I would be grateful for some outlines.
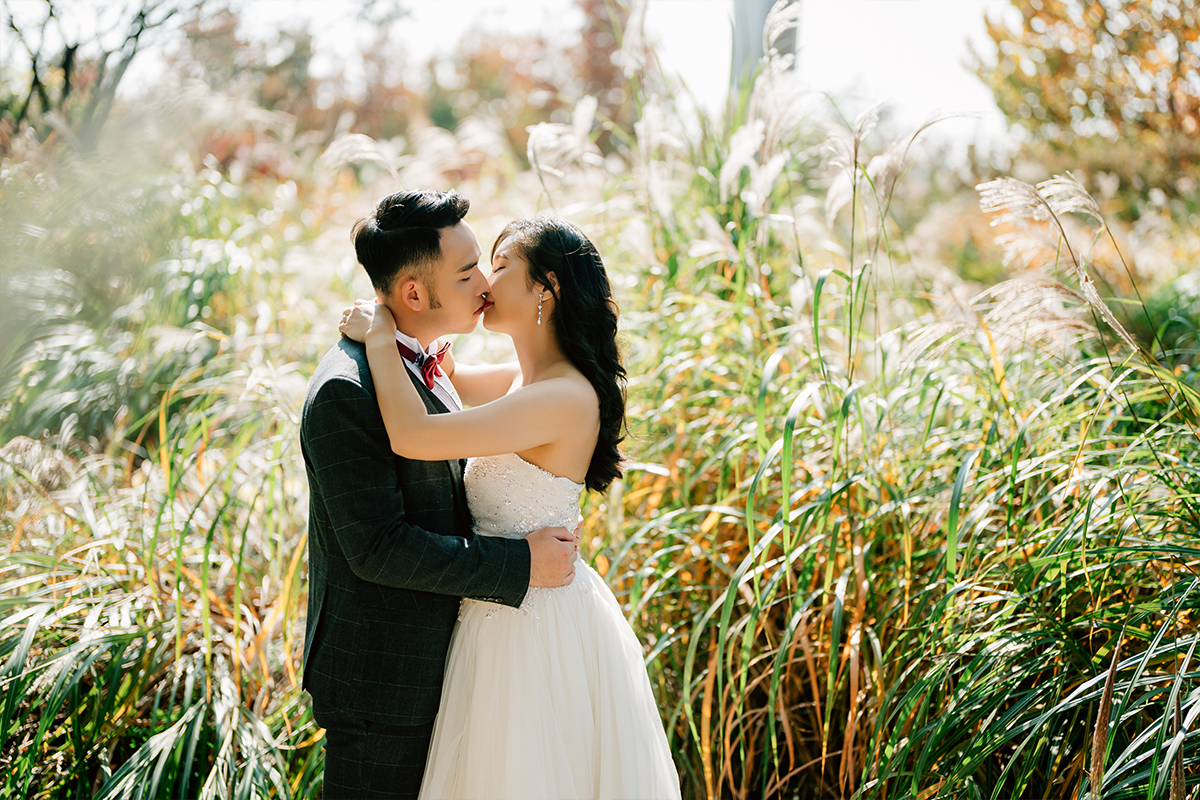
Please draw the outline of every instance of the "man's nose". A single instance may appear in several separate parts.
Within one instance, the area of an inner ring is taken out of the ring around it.
[[[490,282],[488,278],[480,268],[476,266],[475,271],[475,280],[474,284],[477,293],[486,293],[490,288]]]

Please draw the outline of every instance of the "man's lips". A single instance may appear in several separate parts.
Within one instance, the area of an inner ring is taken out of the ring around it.
[[[480,314],[484,312],[494,304],[491,302],[485,300],[477,310],[475,313]]]

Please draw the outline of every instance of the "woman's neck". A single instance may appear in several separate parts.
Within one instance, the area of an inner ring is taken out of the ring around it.
[[[513,342],[522,376],[522,385],[529,385],[550,376],[556,367],[567,360],[551,330],[547,327],[523,336],[513,336]]]

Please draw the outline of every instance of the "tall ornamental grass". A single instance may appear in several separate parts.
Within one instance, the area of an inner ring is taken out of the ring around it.
[[[1096,289],[1096,242],[1116,243],[1088,192],[1069,175],[1031,186],[1007,178],[979,186],[980,199],[999,224],[1012,278],[958,303],[933,305],[927,275],[914,274],[892,212],[916,136],[875,155],[868,148],[869,114],[824,149],[834,172],[825,198],[825,230],[841,244],[808,250],[800,227],[812,204],[794,190],[811,176],[812,142],[769,138],[779,112],[747,118],[703,168],[656,154],[641,163],[645,208],[654,260],[643,265],[625,306],[633,401],[629,475],[609,498],[591,506],[594,552],[643,635],[688,797],[1012,798],[1185,797],[1200,781],[1200,669],[1195,661],[1200,593],[1200,399],[1193,347],[1167,350],[1133,339]]]
[[[179,147],[166,153],[175,169],[132,161],[117,145],[94,160],[34,148],[4,162],[3,218],[5,359],[0,450],[0,797],[316,797],[321,773],[320,736],[300,688],[305,576],[306,488],[295,436],[305,378],[300,369],[325,347],[324,307],[299,292],[295,270],[284,268],[285,253],[317,232],[324,206],[318,195],[299,198],[295,181],[245,182]],[[347,292],[336,276],[328,288],[330,300]]]
[[[1179,229],[1174,274],[1148,282],[1082,186],[1068,175],[1034,186],[1004,179],[981,185],[977,198],[997,222],[1005,263],[962,250],[957,271],[915,256],[913,227],[956,199],[915,190],[923,133],[882,146],[867,115],[830,137],[814,110],[827,101],[796,94],[769,36],[767,57],[726,118],[685,126],[651,79],[634,77],[635,131],[618,130],[581,102],[574,123],[532,132],[527,173],[513,153],[468,186],[483,240],[499,218],[547,205],[580,222],[601,248],[619,291],[631,384],[626,478],[584,503],[588,552],[615,590],[644,646],[686,798],[1192,798],[1200,785],[1200,671],[1196,663],[1200,569],[1196,302],[1184,280],[1197,266],[1195,239]],[[385,144],[350,136],[321,149],[264,113],[198,115],[205,126],[236,125],[289,174],[205,160],[190,137],[106,143],[93,160],[22,150],[2,165],[0,394],[0,797],[317,797],[322,767],[320,737],[301,689],[307,499],[295,429],[305,380],[336,335],[329,311],[351,297],[347,223],[400,183],[460,165],[488,120]],[[619,151],[599,159],[589,134],[610,128]],[[972,286],[958,272],[1002,278]],[[786,28],[785,8],[767,28]],[[332,252],[317,237],[336,233]]]

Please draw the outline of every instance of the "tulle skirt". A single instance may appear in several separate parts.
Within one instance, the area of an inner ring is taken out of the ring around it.
[[[592,568],[579,559],[573,584],[559,589],[530,589],[521,609],[464,599],[449,656],[442,697],[420,796],[422,800],[662,800],[680,798],[679,781],[644,666],[641,647],[610,590]]]

